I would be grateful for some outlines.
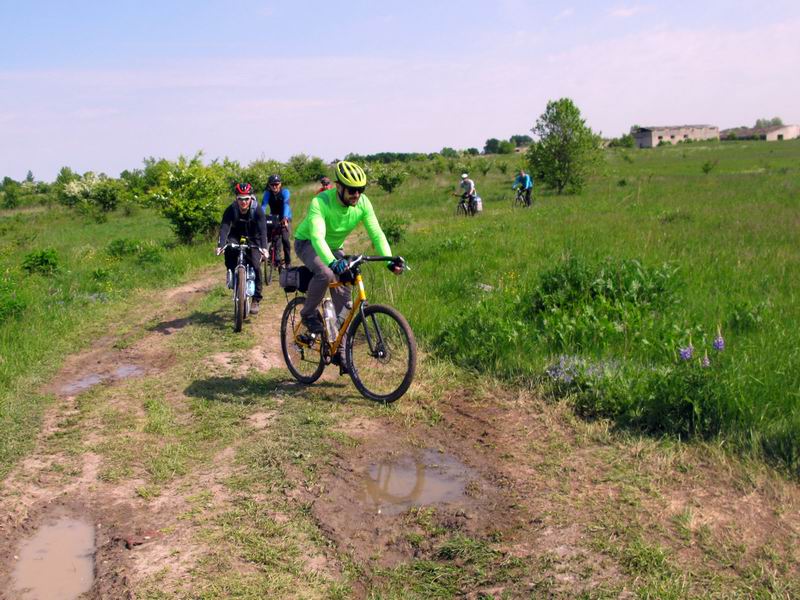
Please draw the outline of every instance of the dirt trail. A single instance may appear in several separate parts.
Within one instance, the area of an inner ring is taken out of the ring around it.
[[[87,432],[83,451],[77,457],[51,448],[51,441],[68,433],[79,412],[77,401],[79,395],[98,386],[110,387],[126,380],[164,372],[175,360],[160,339],[191,323],[186,307],[204,296],[219,280],[219,269],[214,269],[181,286],[162,292],[146,295],[134,313],[135,325],[127,332],[114,332],[93,341],[88,349],[66,359],[61,369],[43,391],[55,394],[57,400],[44,416],[35,450],[8,474],[0,490],[0,590],[10,590],[10,570],[19,541],[37,529],[46,517],[56,511],[87,520],[96,526],[98,554],[96,563],[97,579],[92,593],[97,597],[110,597],[128,593],[128,578],[122,548],[141,540],[146,533],[155,531],[157,519],[137,509],[131,488],[106,484],[98,479],[99,456],[88,449],[93,443],[92,432]],[[65,477],[58,467],[64,463],[73,465],[73,477]],[[0,592],[0,598],[12,597],[10,591]]]
[[[579,423],[563,405],[548,405],[530,393],[488,384],[430,392],[438,373],[426,373],[425,362],[399,416],[356,401],[349,380],[326,376],[340,405],[335,430],[356,443],[336,445],[314,486],[297,485],[289,494],[290,501],[309,507],[314,522],[331,544],[331,550],[307,560],[304,569],[336,580],[343,575],[342,555],[351,556],[363,571],[352,587],[352,596],[363,597],[369,592],[373,569],[391,567],[431,554],[433,548],[413,514],[418,491],[433,480],[450,487],[453,497],[438,503],[432,516],[440,529],[494,541],[506,555],[535,566],[528,580],[468,590],[476,597],[480,593],[527,597],[539,590],[545,577],[549,594],[574,595],[577,591],[610,588],[623,576],[621,562],[610,560],[601,540],[624,536],[623,520],[637,521],[686,565],[704,560],[701,546],[681,544],[671,532],[676,515],[689,515],[688,528],[739,537],[747,546],[745,557],[770,543],[782,549],[800,541],[800,496],[796,486],[759,471],[745,470],[691,448],[664,453],[655,441],[620,442],[599,424]],[[232,473],[236,444],[226,445],[206,463],[169,483],[157,498],[146,501],[136,492],[143,482],[124,478],[111,483],[100,476],[92,431],[85,431],[79,448],[61,449],[52,441],[67,435],[80,411],[79,396],[97,386],[111,388],[123,382],[164,372],[178,360],[163,340],[195,322],[191,305],[218,284],[218,269],[165,295],[140,311],[134,328],[98,339],[88,350],[69,358],[48,387],[58,398],[46,415],[36,448],[2,483],[0,495],[0,590],[8,590],[15,549],[55,508],[94,522],[97,536],[96,579],[90,597],[133,597],[140,582],[170,564],[162,590],[176,589],[211,548],[189,518],[196,497],[220,513],[232,505],[234,492],[222,482]],[[276,289],[269,289],[260,315],[246,324],[256,335],[255,348],[214,353],[207,361],[209,372],[223,376],[247,370],[251,374],[283,368],[278,331],[283,298]],[[247,425],[267,437],[284,404],[273,410],[252,412]],[[140,400],[115,397],[120,413],[142,411]],[[396,489],[385,477],[389,472],[406,473]],[[72,465],[73,476],[65,476],[60,464]],[[797,562],[790,562],[790,573],[797,574]],[[289,469],[289,474],[302,482],[302,475]],[[287,517],[275,513],[276,523]]]

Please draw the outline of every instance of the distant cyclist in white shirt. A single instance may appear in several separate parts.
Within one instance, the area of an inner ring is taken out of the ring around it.
[[[462,173],[460,187],[462,188],[463,192],[461,197],[468,201],[471,205],[477,195],[474,181],[470,179],[467,173]]]

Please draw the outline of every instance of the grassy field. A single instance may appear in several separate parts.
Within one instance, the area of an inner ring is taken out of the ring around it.
[[[798,597],[798,495],[796,483],[798,436],[798,207],[800,143],[690,145],[644,151],[609,151],[606,171],[579,197],[537,194],[532,210],[511,210],[511,179],[520,156],[495,158],[486,176],[471,164],[486,210],[476,218],[455,218],[453,191],[462,165],[436,174],[429,164],[407,165],[415,173],[391,196],[372,188],[369,194],[384,225],[405,222],[405,238],[393,246],[412,266],[398,278],[378,264],[363,269],[370,301],[394,304],[408,317],[423,350],[415,381],[406,397],[386,408],[360,398],[348,379],[329,372],[312,387],[296,386],[280,360],[277,322],[286,297],[271,285],[260,312],[239,334],[231,331],[230,301],[211,242],[177,246],[164,218],[144,209],[96,223],[60,207],[0,212],[0,267],[4,271],[0,333],[0,507],[5,515],[0,564],[12,565],[17,544],[59,507],[98,526],[97,597],[186,598],[503,598],[534,597],[593,598]],[[371,467],[425,450],[442,452],[469,468],[460,500],[413,507],[391,517],[361,497]],[[137,376],[109,380],[76,394],[63,389],[87,374],[109,374],[119,365],[140,368]],[[304,216],[313,187],[292,188],[295,214]],[[347,248],[368,251],[368,239],[359,231]],[[119,541],[152,532],[131,550]],[[721,352],[712,346],[719,333],[725,340]]]
[[[484,176],[477,167],[486,159],[473,159],[472,168],[486,211],[474,219],[456,219],[452,195],[462,165],[455,162],[438,175],[429,164],[406,165],[414,175],[390,196],[375,187],[369,192],[382,221],[406,221],[406,236],[394,249],[408,258],[413,271],[397,280],[377,267],[368,273],[373,299],[393,302],[406,314],[427,349],[477,373],[488,373],[569,398],[583,415],[609,417],[634,430],[687,437],[715,437],[797,472],[800,467],[800,334],[794,324],[798,321],[797,283],[800,279],[800,142],[685,144],[648,150],[608,150],[605,173],[594,178],[582,196],[555,196],[537,190],[533,210],[512,210],[510,182],[523,156],[498,157]],[[86,327],[110,320],[133,288],[171,285],[193,269],[213,261],[207,245],[177,246],[164,220],[147,209],[97,224],[55,208],[37,213],[6,211],[0,218],[0,267],[5,272],[0,292],[0,385],[0,413],[6,433],[0,446],[0,465],[24,452],[23,432],[35,426],[39,403],[33,384],[44,379],[65,352],[88,342]],[[294,189],[294,214],[303,216],[313,188]],[[47,249],[56,254],[28,258],[31,274],[22,268],[27,255]],[[363,234],[350,247],[367,250]],[[719,335],[725,340],[723,352],[713,349]],[[691,361],[679,356],[691,346]],[[54,258],[56,270],[46,272]]]
[[[796,326],[800,313],[797,295],[800,278],[800,143],[685,144],[641,151],[608,151],[606,174],[595,178],[582,196],[557,196],[537,191],[533,211],[511,210],[511,175],[521,157],[511,157],[507,175],[497,169],[475,177],[486,211],[475,219],[456,219],[453,198],[447,195],[457,181],[458,172],[410,181],[389,197],[374,190],[371,196],[382,219],[397,217],[409,221],[408,236],[394,249],[409,258],[413,271],[385,291],[404,312],[430,349],[466,368],[488,372],[527,384],[543,384],[558,396],[569,396],[583,414],[608,416],[633,429],[680,436],[720,437],[747,452],[765,457],[798,473],[800,465],[800,337]],[[691,361],[681,361],[679,349],[693,348]],[[714,339],[722,336],[724,351],[714,349]],[[382,272],[377,277],[383,287],[389,278]],[[707,352],[709,367],[701,366]]]

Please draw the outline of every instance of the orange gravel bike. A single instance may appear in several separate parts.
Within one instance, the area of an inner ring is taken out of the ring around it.
[[[311,334],[303,324],[300,313],[305,301],[305,296],[297,294],[288,302],[281,319],[281,345],[284,358],[290,372],[301,383],[312,384],[321,376],[326,366],[343,360],[342,369],[348,372],[355,386],[362,395],[371,400],[383,403],[391,403],[403,396],[412,382],[416,367],[417,346],[412,330],[404,317],[393,307],[377,304],[368,304],[361,269],[362,263],[394,261],[404,265],[403,257],[369,256],[360,255],[348,258],[348,269],[338,282],[330,284],[329,289],[344,286],[350,287],[353,302],[338,316],[326,310],[326,302],[332,302],[328,296],[323,300],[321,317],[325,326],[322,335]],[[310,280],[310,271],[305,267],[299,267],[296,271],[306,270],[303,279]],[[302,291],[295,288],[284,286],[287,291]],[[345,355],[340,359],[342,348]]]

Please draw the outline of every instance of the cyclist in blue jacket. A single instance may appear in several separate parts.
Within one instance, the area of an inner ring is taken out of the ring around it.
[[[530,207],[532,202],[531,195],[533,188],[533,179],[521,169],[516,177],[512,186],[512,189],[516,189],[519,185],[525,191],[525,202],[527,207]]]
[[[282,229],[281,235],[284,261],[284,266],[290,266],[291,262],[290,238],[291,232],[290,225],[292,218],[292,213],[290,205],[290,191],[282,187],[282,183],[280,175],[274,174],[269,176],[267,188],[264,193],[262,203],[262,208],[265,214],[275,216],[279,221],[279,225]],[[268,239],[271,239],[271,232],[268,231]]]

